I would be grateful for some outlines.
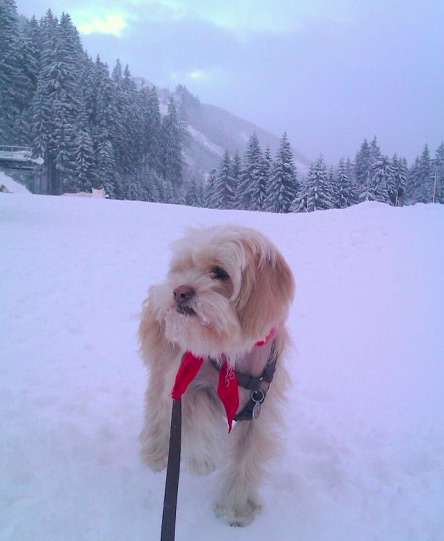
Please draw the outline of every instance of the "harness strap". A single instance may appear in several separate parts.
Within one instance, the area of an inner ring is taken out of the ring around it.
[[[234,421],[253,420],[259,416],[260,406],[264,401],[275,373],[277,361],[277,353],[273,342],[269,359],[260,377],[240,373],[236,371],[237,378],[239,386],[251,392],[249,400],[242,410],[234,417]],[[211,364],[219,371],[219,365],[215,359],[210,358]]]

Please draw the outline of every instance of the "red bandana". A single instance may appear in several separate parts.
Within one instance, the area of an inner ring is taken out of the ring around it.
[[[230,365],[225,355],[222,355],[223,363],[220,369],[219,374],[218,394],[225,408],[229,428],[229,432],[231,432],[233,421],[239,407],[238,378],[234,366]],[[180,367],[177,373],[174,386],[172,390],[172,398],[179,401],[189,385],[199,371],[204,361],[203,357],[197,357],[189,350],[184,356]],[[256,343],[257,346],[261,346],[270,342],[276,335],[277,329],[273,328],[265,340]]]

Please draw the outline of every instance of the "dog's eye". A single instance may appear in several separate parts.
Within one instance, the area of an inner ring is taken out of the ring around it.
[[[223,281],[229,279],[229,276],[227,272],[222,268],[218,266],[216,266],[212,268],[211,272],[214,278]]]

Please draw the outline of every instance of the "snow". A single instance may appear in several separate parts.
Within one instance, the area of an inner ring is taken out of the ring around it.
[[[370,202],[344,210],[285,215],[212,210],[100,199],[0,194],[0,300],[0,541],[159,540],[165,475],[145,469],[137,456],[146,374],[138,355],[136,334],[141,303],[149,286],[164,278],[170,255],[167,245],[182,234],[186,226],[233,222],[258,228],[275,240],[293,268],[298,288],[289,323],[295,345],[288,359],[294,379],[287,411],[287,426],[282,457],[273,464],[262,491],[264,511],[250,527],[234,530],[212,515],[212,498],[218,483],[217,475],[197,479],[181,469],[176,541],[276,539],[310,541],[440,541],[444,533],[444,351],[442,329],[444,318],[444,206],[430,205],[396,208]]]
[[[222,157],[224,153],[224,149],[210,140],[201,132],[192,126],[187,124],[187,130],[191,137],[195,140],[200,144],[205,147],[211,152]]]
[[[9,177],[1,171],[0,172],[0,186],[3,185],[7,188],[9,192],[14,193],[27,194],[32,193],[28,191],[26,187],[19,183],[15,181]]]
[[[32,153],[30,148],[26,148],[15,146],[8,146],[2,145],[0,148],[0,159],[12,160],[18,162],[27,161],[31,160]]]

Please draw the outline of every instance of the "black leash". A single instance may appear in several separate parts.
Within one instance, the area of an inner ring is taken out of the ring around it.
[[[164,503],[161,531],[161,541],[174,541],[175,537],[176,514],[180,467],[181,447],[181,400],[173,400],[171,422],[168,460],[166,476]]]

